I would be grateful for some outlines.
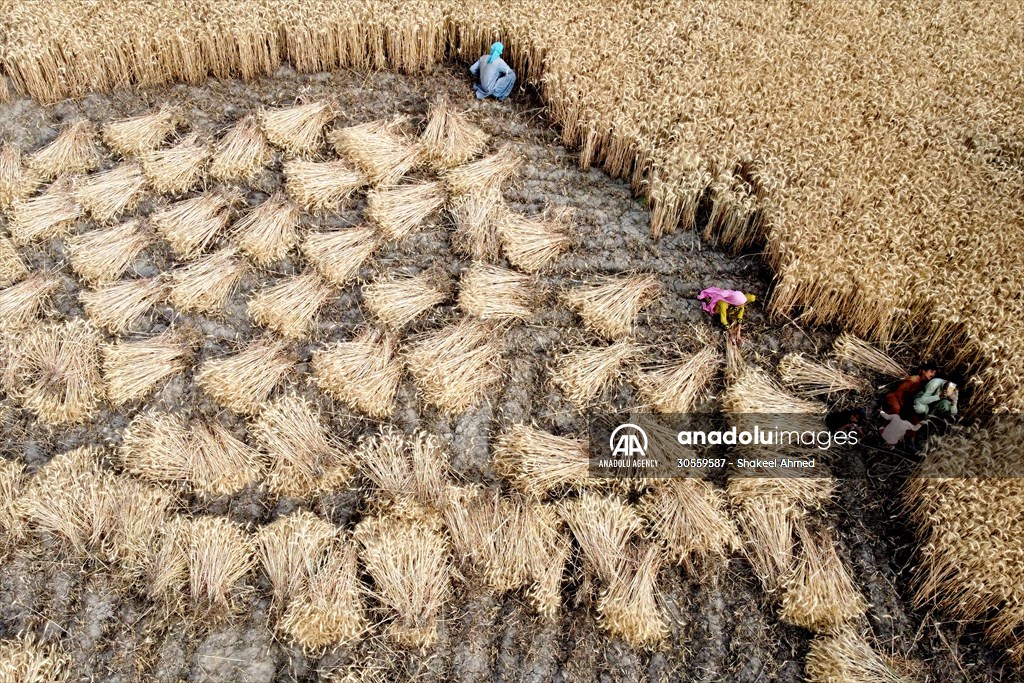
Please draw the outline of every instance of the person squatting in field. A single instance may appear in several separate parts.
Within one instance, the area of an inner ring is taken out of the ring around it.
[[[491,47],[489,55],[484,55],[470,67],[470,73],[475,78],[474,87],[477,99],[484,99],[490,95],[502,102],[509,96],[516,81],[516,74],[500,56],[503,52],[504,47],[502,43],[496,41]]]
[[[702,309],[713,316],[718,316],[721,325],[728,331],[729,337],[738,344],[742,343],[742,323],[746,304],[756,301],[756,296],[736,290],[729,290],[711,287],[701,291],[696,298],[702,302]]]

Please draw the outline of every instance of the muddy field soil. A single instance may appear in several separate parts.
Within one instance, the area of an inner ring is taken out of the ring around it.
[[[72,681],[321,681],[345,671],[391,680],[458,681],[799,681],[812,634],[778,621],[776,604],[763,591],[742,556],[704,569],[699,577],[670,566],[658,578],[671,628],[669,639],[653,650],[637,649],[601,634],[595,622],[593,586],[566,584],[562,617],[552,623],[539,618],[519,592],[497,597],[465,583],[457,584],[457,600],[446,607],[437,645],[425,653],[400,650],[379,636],[312,658],[274,634],[267,579],[254,572],[255,596],[249,609],[232,622],[209,628],[168,618],[152,604],[119,586],[108,568],[65,556],[56,540],[43,537],[0,558],[0,638],[28,632],[61,644],[74,660]],[[652,360],[695,350],[709,338],[724,348],[724,339],[693,300],[698,291],[711,284],[768,295],[771,279],[755,253],[730,258],[689,231],[651,240],[646,209],[626,185],[594,169],[583,173],[548,122],[536,93],[521,89],[506,103],[473,99],[462,66],[447,65],[412,77],[388,73],[295,74],[291,69],[249,84],[231,80],[96,95],[46,108],[24,99],[0,106],[0,136],[29,153],[53,138],[61,120],[84,116],[99,124],[173,102],[187,112],[189,130],[215,136],[259,106],[280,106],[327,94],[338,102],[341,126],[404,113],[420,127],[432,99],[444,93],[492,136],[491,148],[508,141],[525,162],[504,193],[515,210],[533,214],[549,204],[575,208],[575,244],[539,282],[549,293],[536,319],[506,330],[506,382],[488,403],[451,420],[421,404],[411,380],[403,379],[395,421],[403,430],[426,429],[451,444],[454,472],[463,480],[497,484],[490,460],[489,438],[512,422],[529,421],[561,433],[586,430],[587,418],[548,384],[550,362],[563,348],[587,337],[578,320],[553,294],[561,287],[601,274],[651,272],[659,277],[665,291],[641,317],[637,338],[653,347]],[[927,608],[912,608],[912,537],[900,520],[897,502],[903,467],[887,462],[884,477],[842,479],[829,518],[857,585],[870,604],[867,622],[881,650],[911,664],[923,681],[1012,680],[1013,672],[972,633]],[[131,417],[150,406],[217,419],[246,439],[246,422],[209,401],[187,372],[170,381],[144,404],[105,413],[79,428],[44,428],[6,398],[11,417],[4,426],[3,457],[22,459],[33,473],[55,454],[86,443],[115,447]],[[245,304],[252,291],[305,267],[295,255],[270,270],[252,270],[218,318],[187,316],[163,306],[144,322],[140,335],[189,324],[203,332],[203,344],[193,366],[229,354],[262,332],[249,321]],[[319,404],[336,433],[350,441],[378,426],[332,402],[311,386],[308,361],[324,342],[349,338],[365,321],[359,283],[352,283],[330,301],[309,340],[292,346],[300,362],[285,384]],[[343,526],[360,514],[362,492],[357,488],[309,501],[274,499],[257,490],[217,500],[184,497],[185,511],[226,515],[253,528],[304,505]],[[449,249],[450,227],[442,220],[377,254],[359,273],[363,283],[386,272],[440,268],[455,278],[470,263]],[[785,352],[798,351],[821,357],[829,350],[834,331],[803,329],[795,321],[766,319],[756,303],[748,313],[744,354],[748,361],[770,369]],[[84,315],[77,298],[82,286],[68,268],[63,239],[22,250],[33,268],[58,268],[66,286],[47,315],[56,319]],[[306,230],[360,224],[365,203],[361,199],[339,213],[302,217]],[[247,204],[254,207],[282,185],[280,158],[245,191]],[[174,262],[167,245],[157,242],[133,266],[140,276],[166,271]],[[460,317],[452,302],[415,324],[410,332],[436,328]],[[625,382],[604,398],[612,405],[629,405],[632,390]],[[136,212],[144,216],[169,199],[145,200]],[[97,227],[83,219],[75,232]]]

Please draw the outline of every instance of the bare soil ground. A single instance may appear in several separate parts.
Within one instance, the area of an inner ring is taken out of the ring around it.
[[[208,628],[166,619],[153,605],[116,585],[108,569],[62,556],[55,540],[43,538],[0,559],[0,638],[31,630],[63,644],[75,661],[73,681],[317,681],[355,666],[390,679],[465,682],[491,680],[562,681],[795,681],[803,679],[803,662],[812,634],[778,621],[775,607],[740,556],[693,577],[676,568],[664,569],[658,581],[672,626],[669,639],[653,651],[639,650],[601,634],[594,619],[594,586],[575,582],[565,587],[563,614],[555,623],[539,619],[519,593],[498,598],[462,583],[446,611],[438,644],[426,653],[400,651],[376,637],[312,658],[275,636],[265,576],[253,578],[260,588],[248,612],[229,624]],[[624,183],[576,168],[574,151],[563,148],[534,93],[519,91],[511,103],[476,102],[460,67],[444,66],[414,77],[344,72],[304,76],[283,68],[275,77],[249,83],[215,80],[205,85],[122,91],[44,108],[26,99],[0,106],[0,136],[31,152],[55,136],[58,122],[82,114],[98,124],[174,101],[185,109],[192,130],[215,135],[260,105],[287,105],[302,97],[330,94],[342,107],[341,123],[356,123],[402,113],[421,123],[432,98],[447,93],[499,142],[507,140],[527,161],[504,195],[514,209],[533,213],[547,203],[574,207],[578,242],[540,282],[551,293],[536,320],[507,331],[508,380],[490,402],[453,420],[421,405],[411,380],[403,380],[395,422],[405,430],[424,428],[450,442],[456,475],[469,481],[498,482],[490,463],[488,438],[510,422],[529,420],[556,431],[586,431],[586,418],[547,383],[548,365],[557,352],[585,336],[576,317],[552,295],[559,287],[592,275],[642,271],[656,273],[666,290],[641,319],[638,337],[661,353],[698,348],[694,329],[710,325],[693,298],[702,287],[718,285],[766,294],[771,280],[755,254],[731,258],[687,232],[651,240],[648,213]],[[897,500],[902,468],[883,462],[884,477],[843,479],[830,518],[847,564],[871,606],[868,619],[880,649],[910,661],[925,681],[1013,680],[1013,672],[967,628],[944,622],[932,610],[912,608],[911,536],[899,518]],[[82,427],[48,430],[17,409],[4,429],[2,456],[23,459],[34,472],[57,453],[82,444],[116,445],[133,415],[147,406],[181,410],[218,420],[246,439],[245,421],[221,409],[199,391],[190,371],[173,379],[144,405],[106,412]],[[197,362],[226,355],[261,332],[246,317],[246,300],[252,291],[303,268],[295,256],[270,271],[253,271],[230,300],[223,318],[203,318],[161,308],[143,325],[143,333],[159,332],[171,325],[193,325],[204,333]],[[321,405],[337,433],[352,440],[377,425],[332,403],[310,385],[308,361],[321,343],[348,338],[364,322],[359,283],[346,287],[321,314],[311,339],[292,347],[301,361],[286,383]],[[449,229],[441,222],[375,255],[359,275],[362,282],[389,271],[441,268],[455,277],[469,264],[449,249]],[[748,315],[746,358],[769,369],[787,351],[824,355],[834,333],[763,319],[755,305]],[[185,499],[186,510],[227,515],[245,525],[260,526],[304,503],[253,491],[217,500]],[[58,267],[67,284],[50,316],[83,316],[78,296],[81,287],[67,266],[63,240],[54,240],[22,251],[34,267]],[[322,497],[312,509],[340,525],[349,525],[361,515],[361,491],[356,489]],[[358,224],[365,204],[360,201],[337,214],[302,217],[307,228]],[[160,242],[140,256],[134,271],[146,276],[167,270],[174,258]],[[282,185],[279,159],[246,193],[251,207]],[[453,304],[440,307],[413,330],[435,328],[459,316]],[[628,405],[632,389],[623,383],[607,399],[614,405]],[[144,200],[137,213],[148,214],[165,199]],[[96,227],[82,220],[77,232]]]

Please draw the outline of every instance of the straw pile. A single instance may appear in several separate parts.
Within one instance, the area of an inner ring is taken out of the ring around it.
[[[356,639],[368,628],[358,575],[357,547],[349,540],[335,542],[326,552],[322,564],[315,568],[307,584],[292,600],[280,623],[280,628],[308,653],[319,653],[329,646],[346,644]]]
[[[283,341],[268,339],[257,339],[237,354],[223,358],[208,360],[200,367],[195,376],[196,383],[217,402],[228,409],[245,414],[254,414],[260,411],[274,389],[294,364],[286,352],[287,346]]]
[[[267,267],[284,259],[288,253],[298,242],[298,233],[300,208],[282,193],[278,192],[236,222],[233,227],[233,231],[237,248],[258,266]]]
[[[255,292],[249,300],[247,306],[248,312],[254,323],[267,328],[289,338],[301,339],[306,337],[314,325],[317,313],[333,295],[333,289],[315,273],[305,273],[282,279],[278,283]]]
[[[656,589],[656,578],[661,565],[660,549],[652,544],[645,549],[631,548],[629,554],[621,563],[620,574],[599,597],[597,606],[600,625],[611,634],[637,647],[650,646],[664,639],[668,634],[668,624],[659,607]]]
[[[478,193],[484,190],[492,190],[500,193],[501,186],[517,172],[523,160],[512,153],[510,146],[504,146],[494,154],[473,162],[449,170],[442,175],[452,194],[465,194]]]
[[[79,296],[87,318],[93,323],[114,335],[121,335],[131,330],[142,316],[166,298],[169,289],[159,276],[149,278],[126,280],[103,286],[91,291],[82,291]]]
[[[68,233],[75,222],[84,215],[84,211],[74,198],[74,181],[65,177],[53,183],[43,194],[29,199],[17,200],[13,203],[10,222],[8,227],[13,241],[19,245],[25,245],[33,241],[62,236]]]
[[[796,528],[801,547],[797,557],[793,574],[784,580],[780,617],[786,621],[818,633],[833,633],[845,624],[852,623],[864,615],[867,606],[835,549],[833,540],[827,528],[816,534],[810,531],[804,523]]]
[[[135,208],[142,197],[147,182],[139,163],[125,162],[111,169],[89,176],[74,189],[73,194],[75,201],[95,219],[100,222],[112,221],[118,216]]]
[[[313,102],[308,104],[279,109],[265,109],[259,112],[260,124],[270,143],[294,156],[316,152],[322,144],[322,131],[325,125],[334,118],[333,106],[328,102]]]
[[[460,282],[459,305],[466,313],[487,320],[510,320],[531,318],[536,297],[532,289],[537,285],[532,277],[503,268],[483,263],[475,262],[462,275]]]
[[[904,378],[909,374],[902,366],[885,353],[869,343],[851,334],[844,332],[837,337],[833,349],[836,358],[867,368],[886,376],[894,378]]]
[[[621,572],[626,569],[632,540],[642,530],[642,521],[633,508],[617,498],[584,490],[578,498],[564,500],[558,504],[558,511],[580,546],[585,566],[595,578],[607,586],[622,580]]]
[[[869,385],[861,378],[852,376],[833,366],[814,362],[797,353],[791,353],[783,357],[778,366],[778,371],[783,383],[798,390],[805,395],[815,397],[845,391],[858,392],[870,389]]]
[[[64,683],[70,679],[72,671],[72,661],[54,646],[38,643],[31,637],[0,641],[0,680],[12,683]]]
[[[556,361],[556,366],[551,375],[551,380],[571,402],[582,408],[600,395],[616,381],[626,374],[626,364],[636,359],[643,352],[643,347],[630,341],[623,340],[604,347],[584,346],[569,350]]]
[[[412,142],[405,139],[397,131],[404,120],[399,118],[388,121],[376,121],[337,129],[328,134],[328,139],[338,154],[355,162],[373,185],[393,185],[410,172],[418,163],[420,151]]]
[[[233,191],[213,191],[185,200],[174,203],[153,213],[151,220],[158,233],[165,239],[180,258],[187,260],[197,257],[230,222],[230,208],[241,200],[241,195]]]
[[[361,288],[364,304],[369,312],[392,330],[399,331],[426,311],[447,301],[449,296],[450,283],[442,279],[438,273],[428,271],[415,275],[394,274],[379,278]]]
[[[456,415],[480,404],[500,384],[503,377],[502,363],[503,341],[488,324],[468,319],[464,319],[442,329],[422,334],[414,338],[404,355],[406,364],[426,402],[451,415]]]
[[[180,122],[180,113],[168,106],[154,112],[112,122],[105,126],[102,137],[105,144],[112,150],[124,157],[133,156],[140,156],[157,148],[174,132]]]
[[[506,211],[498,224],[497,231],[505,254],[509,262],[516,267],[527,272],[539,272],[553,264],[560,254],[566,251],[572,245],[572,239],[569,235],[571,227],[573,211],[566,207],[547,208],[542,215],[534,217],[528,216],[512,211]]]
[[[404,184],[394,187],[374,189],[367,194],[367,207],[366,214],[380,229],[385,238],[392,240],[399,240],[411,234],[445,204],[446,197],[443,185],[437,181]]]
[[[660,413],[671,414],[687,413],[691,412],[704,395],[722,364],[722,355],[713,348],[706,348],[672,364],[646,370],[637,375],[637,384],[643,404]]]
[[[489,136],[481,129],[468,121],[465,115],[455,110],[447,99],[439,98],[429,108],[426,127],[419,137],[419,142],[423,156],[434,169],[443,170],[464,164],[483,151]]]
[[[51,142],[28,157],[27,164],[33,175],[43,180],[51,180],[66,174],[86,173],[94,170],[100,165],[101,153],[96,141],[96,128],[89,120],[79,119],[65,124],[56,138]]]
[[[353,340],[335,343],[316,352],[312,362],[315,382],[319,388],[336,400],[375,419],[385,419],[394,412],[397,393],[401,376],[401,366],[397,357],[395,340],[388,334],[372,328],[366,328],[357,334]]]
[[[81,423],[93,417],[99,409],[103,388],[99,368],[99,352],[100,334],[92,325],[80,318],[68,322],[41,324],[20,334],[11,346],[7,372],[14,382],[7,390],[17,397],[25,409],[35,414],[42,423],[55,425]]]
[[[36,319],[53,293],[61,287],[61,280],[55,275],[44,272],[37,272],[18,283],[0,290],[0,330],[15,330],[23,328]]]
[[[285,190],[297,203],[310,212],[325,211],[336,211],[350,198],[355,191],[366,184],[366,177],[344,160],[317,162],[301,160],[291,160],[284,163]]]
[[[321,563],[324,554],[338,536],[339,530],[332,524],[306,510],[299,510],[288,515],[280,517],[272,523],[262,527],[256,535],[257,547],[261,564],[271,583],[275,603],[282,608],[288,604],[292,598],[306,586],[310,577]]]
[[[493,454],[493,464],[496,472],[507,480],[518,490],[526,494],[540,497],[553,490],[563,487],[580,487],[588,479],[589,451],[586,440],[568,437],[560,437],[524,424],[515,424],[495,439]]]
[[[29,271],[22,259],[20,254],[10,239],[4,236],[0,235],[0,287],[6,287],[21,280],[29,275]]]
[[[134,219],[110,228],[82,233],[66,240],[71,267],[88,285],[95,286],[116,281],[125,273],[139,254],[154,241],[154,237],[139,220]]]
[[[638,275],[630,277],[601,277],[577,287],[572,288],[563,293],[562,298],[568,306],[579,313],[587,329],[610,340],[618,339],[632,333],[639,312],[652,303],[662,289],[658,278],[653,275]]]
[[[0,212],[8,210],[17,200],[25,199],[35,189],[39,181],[23,166],[21,150],[8,141],[0,145]]]
[[[170,273],[169,301],[181,313],[195,312],[211,315],[219,314],[247,270],[246,263],[237,257],[236,248],[229,247],[200,258],[189,265],[175,268]]]
[[[357,449],[356,459],[360,470],[381,495],[374,497],[370,508],[381,512],[391,509],[424,511],[443,507],[442,502],[445,486],[449,478],[449,466],[450,454],[442,442],[436,437],[421,432],[408,437],[392,427],[385,427],[377,434],[362,438]]]
[[[191,357],[192,345],[176,332],[165,332],[149,338],[130,342],[123,341],[101,345],[102,366],[107,398],[115,407],[146,398],[162,382],[188,368]]]
[[[318,410],[306,400],[296,395],[286,395],[276,400],[262,411],[252,427],[252,432],[262,448],[270,457],[271,469],[267,479],[267,487],[275,495],[301,497],[345,486],[351,478],[351,471],[339,447],[324,424]]]
[[[453,250],[477,260],[497,260],[500,251],[499,226],[507,210],[500,192],[495,189],[480,188],[453,197],[448,210],[456,227],[451,239]]]
[[[319,273],[334,285],[342,287],[358,275],[360,267],[379,245],[379,240],[372,227],[358,226],[334,231],[309,234],[301,246],[302,251]]]
[[[432,645],[437,639],[437,621],[440,609],[451,595],[450,562],[448,548],[444,538],[430,520],[383,516],[366,518],[356,526],[355,537],[362,548],[361,558],[374,583],[374,595],[388,610],[392,619],[386,627],[392,638],[400,644],[424,649]]]
[[[194,133],[171,148],[150,151],[141,157],[143,171],[150,187],[157,193],[164,194],[183,195],[201,183],[212,155],[209,146],[200,140],[198,134]]]
[[[891,660],[878,654],[864,637],[852,628],[848,627],[832,634],[819,636],[812,641],[805,664],[805,675],[810,683],[910,683],[915,679],[902,674]]]
[[[685,567],[692,573],[696,567],[712,558],[724,558],[741,547],[739,535],[727,512],[725,499],[720,490],[703,480],[692,478],[672,478],[660,481],[641,498],[638,511],[649,523],[654,537],[660,545],[667,561]]]
[[[824,414],[827,407],[823,404],[796,397],[777,384],[766,372],[754,366],[747,366],[740,374],[736,381],[730,384],[722,396],[722,407],[725,412],[737,414],[772,414],[776,415],[799,414]]]
[[[233,126],[215,145],[210,168],[210,177],[223,181],[251,181],[257,178],[272,159],[273,152],[260,128],[259,123],[255,116],[250,115],[245,117]]]

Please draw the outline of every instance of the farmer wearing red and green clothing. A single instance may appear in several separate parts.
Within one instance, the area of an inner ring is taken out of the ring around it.
[[[700,292],[697,299],[703,301],[702,308],[707,313],[718,316],[722,326],[728,330],[731,338],[735,339],[738,343],[742,342],[741,328],[746,304],[756,300],[756,296],[735,290],[728,290],[712,287]]]

